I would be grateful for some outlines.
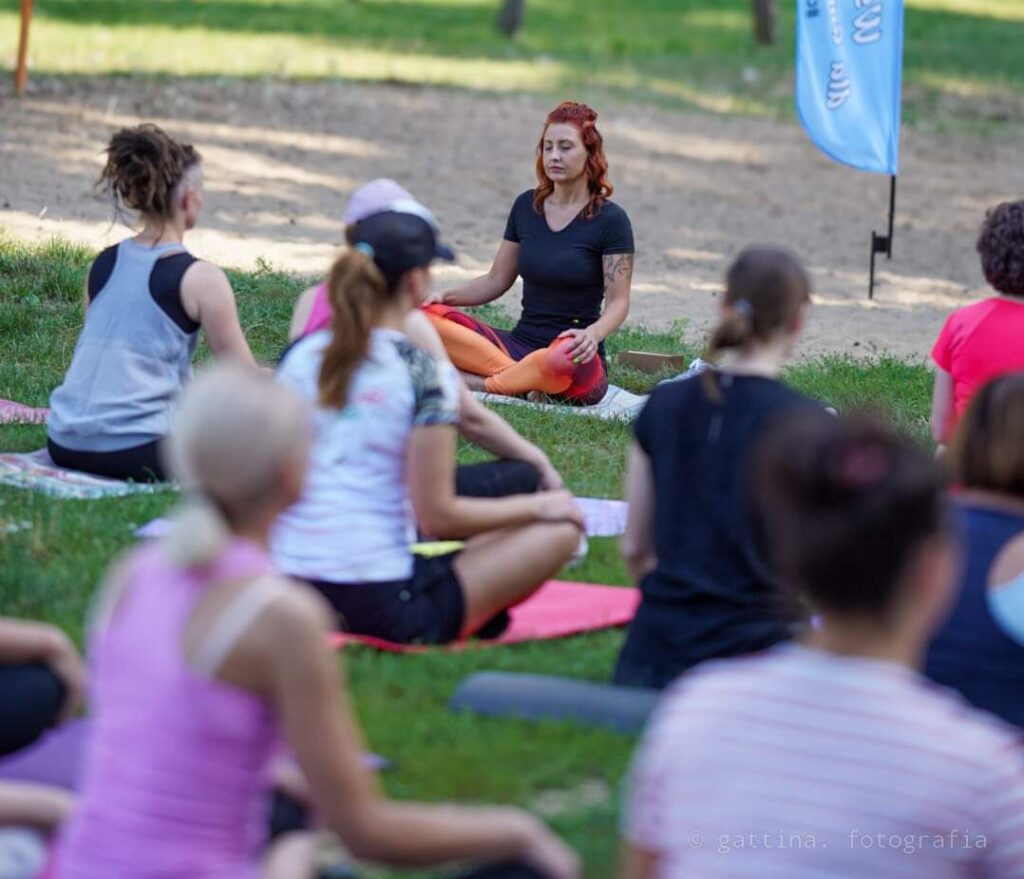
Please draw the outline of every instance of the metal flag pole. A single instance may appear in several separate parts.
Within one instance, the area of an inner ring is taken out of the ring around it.
[[[877,253],[885,253],[887,258],[891,260],[894,234],[894,218],[897,176],[892,174],[891,178],[888,220],[888,234],[884,236],[879,235],[873,230],[871,234],[871,243],[869,277],[869,300],[872,300],[875,283],[875,258]]]

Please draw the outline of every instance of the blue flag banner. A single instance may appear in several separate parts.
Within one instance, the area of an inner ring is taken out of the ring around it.
[[[812,142],[830,158],[865,171],[897,175],[898,168],[903,44],[903,0],[797,0],[796,104],[800,120]]]

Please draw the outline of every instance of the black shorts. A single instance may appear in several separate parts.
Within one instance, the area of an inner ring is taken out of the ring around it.
[[[324,581],[309,581],[330,603],[336,612],[341,630],[355,634],[366,635],[397,643],[412,644],[445,644],[456,640],[462,629],[465,618],[465,601],[463,589],[452,567],[458,552],[434,557],[414,556],[414,569],[411,579],[370,583],[343,584]]]
[[[168,477],[160,452],[161,440],[155,440],[140,446],[109,452],[90,452],[71,450],[48,438],[48,451],[53,461],[61,467],[100,476],[143,483],[167,481]]]

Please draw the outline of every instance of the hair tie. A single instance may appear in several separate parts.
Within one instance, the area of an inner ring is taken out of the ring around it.
[[[753,307],[749,301],[745,299],[739,299],[730,305],[737,312],[752,322],[754,318],[754,311]]]
[[[354,244],[354,249],[370,258],[371,260],[375,258],[376,252],[373,246],[369,243],[360,241]]]
[[[881,483],[890,475],[893,464],[887,450],[874,444],[844,449],[839,452],[833,460],[831,469],[833,478],[842,486],[849,489],[861,489]]]

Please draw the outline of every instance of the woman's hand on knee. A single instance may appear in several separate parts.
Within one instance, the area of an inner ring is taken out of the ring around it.
[[[596,333],[589,328],[567,330],[560,334],[556,339],[572,339],[565,349],[565,354],[571,359],[573,363],[584,364],[592,360],[598,353],[599,340]]]
[[[538,521],[553,522],[570,522],[580,529],[584,529],[583,513],[576,503],[573,495],[567,490],[545,491],[533,495],[535,517]]]
[[[581,874],[579,858],[571,848],[541,822],[531,816],[525,815],[523,819],[523,831],[525,846],[523,859],[531,866],[550,879],[577,879]]]
[[[86,676],[84,665],[74,645],[63,631],[55,627],[49,627],[49,645],[42,659],[50,669],[62,682],[66,690],[65,700],[62,708],[60,721],[68,719],[78,708],[84,692]]]

